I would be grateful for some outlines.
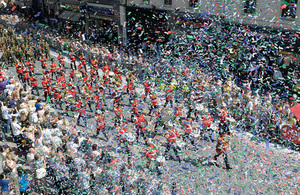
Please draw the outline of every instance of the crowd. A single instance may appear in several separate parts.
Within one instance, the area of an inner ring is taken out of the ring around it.
[[[284,99],[280,93],[272,94],[268,85],[259,90],[253,90],[258,83],[249,81],[246,76],[253,66],[249,65],[254,61],[260,63],[260,69],[264,69],[268,55],[258,47],[254,48],[259,51],[241,62],[237,61],[247,51],[235,52],[236,58],[229,52],[225,41],[232,32],[226,32],[222,38],[218,37],[213,40],[208,35],[218,29],[211,29],[199,33],[199,38],[193,44],[180,47],[165,46],[158,57],[146,56],[141,54],[133,59],[131,55],[123,54],[114,46],[103,46],[97,49],[89,62],[84,53],[76,54],[74,51],[78,45],[84,49],[84,43],[53,34],[47,35],[46,31],[37,31],[52,39],[58,38],[60,42],[70,43],[67,56],[61,54],[55,59],[51,59],[48,43],[42,39],[34,40],[30,34],[35,31],[31,28],[31,24],[22,22],[17,25],[25,25],[27,29],[19,39],[15,33],[15,29],[0,27],[0,34],[4,57],[2,61],[11,63],[15,68],[16,79],[2,69],[0,77],[2,138],[5,142],[8,134],[17,145],[18,156],[11,156],[12,149],[6,146],[2,147],[1,162],[2,174],[0,180],[2,192],[13,194],[41,193],[46,194],[100,194],[105,190],[110,194],[149,194],[176,193],[176,184],[169,189],[159,181],[151,183],[144,178],[153,163],[159,179],[163,174],[164,161],[173,159],[181,163],[182,159],[178,154],[180,149],[184,147],[193,150],[198,150],[203,139],[209,142],[217,142],[216,154],[212,160],[213,164],[220,155],[224,156],[226,168],[231,169],[227,157],[227,153],[231,131],[236,130],[249,131],[261,137],[281,142],[282,128],[284,124],[294,125],[298,122],[288,108],[296,102],[289,99]],[[135,168],[132,158],[133,154],[133,144],[141,142],[142,137],[145,149],[143,155],[146,163],[142,170]],[[87,128],[89,124],[82,125],[82,120],[89,112],[94,114],[97,125],[92,134],[85,132],[80,126]],[[43,78],[42,82],[44,101],[40,96],[35,75],[36,59],[41,62]],[[112,139],[119,144],[116,148],[109,144],[102,146],[92,141],[91,136],[96,135],[99,140],[102,133],[107,143]],[[58,110],[77,112],[75,122],[58,114]],[[262,70],[256,69],[257,80],[272,76],[268,73],[263,75]],[[123,158],[116,158],[119,150],[122,150]],[[126,67],[116,61],[127,61]],[[154,141],[159,137],[163,137],[164,141]],[[170,150],[173,150],[176,158],[172,157]],[[65,58],[69,58],[70,64],[65,63]],[[126,100],[128,96],[129,106],[125,104]],[[10,53],[10,49],[18,51]],[[92,46],[84,52],[97,46]],[[113,112],[113,121],[110,120]],[[213,42],[218,40],[222,43]],[[141,87],[143,92],[138,91]],[[163,147],[164,151],[159,150]]]

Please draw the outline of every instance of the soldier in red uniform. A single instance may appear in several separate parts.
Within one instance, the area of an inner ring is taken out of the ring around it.
[[[24,64],[22,70],[22,71],[21,75],[22,74],[23,83],[28,85],[29,86],[30,86],[29,79],[29,70],[27,66],[26,68]]]
[[[50,82],[51,78],[50,71],[47,69],[43,69],[42,71],[44,76],[46,76],[47,80],[49,80]]]
[[[64,64],[59,64],[59,67],[57,69],[57,74],[62,73],[60,74],[64,76],[66,72],[66,70],[64,66],[62,65]]]
[[[219,126],[219,130],[220,132],[224,132],[229,135],[231,134],[230,131],[227,116],[228,118],[228,114],[227,109],[225,106],[223,106],[220,112],[219,122],[220,120]]]
[[[228,162],[228,158],[227,153],[228,155],[229,144],[228,135],[225,133],[221,133],[221,137],[217,138],[217,142],[216,149],[217,154],[213,157],[214,164],[218,165],[216,163],[218,157],[222,155],[224,156],[225,166],[226,164],[226,169],[232,169],[229,164]]]
[[[57,80],[57,74],[56,76],[57,68],[57,67],[55,63],[54,64],[54,60],[52,57],[50,67],[51,67],[50,71],[52,75],[52,79],[54,79],[54,75]]]
[[[27,60],[27,65],[29,69],[30,72],[29,73],[31,77],[34,73],[34,62],[30,60],[30,57],[28,62]]]
[[[45,102],[47,101],[47,100],[48,95],[51,99],[50,95],[51,97],[50,93],[51,95],[51,84],[50,79],[49,81],[45,75],[44,75],[42,83],[43,87]]]
[[[210,132],[212,134],[213,132],[213,130],[211,128],[212,122],[214,121],[210,114],[211,113],[205,113],[207,114],[203,116],[202,119],[203,122],[202,123],[206,132]],[[212,137],[212,135],[211,136],[210,140],[213,141],[214,141]]]
[[[135,99],[132,100],[131,98],[130,103],[132,105],[131,114],[131,121],[134,121],[134,117],[137,117],[138,111],[137,107],[139,104],[139,102]]]
[[[165,98],[166,96],[166,99],[164,107],[165,107],[169,104],[167,103],[170,103],[172,108],[173,106],[173,90],[171,86],[167,88]]]
[[[175,111],[174,116],[175,114],[176,119],[181,120],[182,114],[182,112],[181,107],[179,103],[177,103],[177,105],[175,107]]]
[[[60,106],[61,110],[63,109],[62,107],[62,103],[61,99],[62,101],[61,90],[58,85],[57,83],[56,85],[55,85],[52,87],[54,102],[56,109],[58,105]]]
[[[39,97],[39,91],[37,87],[38,86],[36,77],[33,75],[30,77],[30,79],[32,90],[34,90]]]
[[[96,102],[96,108],[102,110],[102,112],[103,112],[105,108],[104,109],[105,105],[105,97],[106,99],[104,88],[101,86],[100,86],[97,92],[98,98],[96,95],[94,98]]]
[[[126,79],[127,85],[126,84],[127,88],[127,94],[129,94],[129,90],[130,91],[134,90],[134,79],[135,79],[134,75],[130,72],[129,71],[126,75]]]
[[[160,170],[159,169],[159,164],[156,160],[159,153],[157,149],[155,144],[151,141],[149,141],[149,146],[146,150],[147,165],[146,163],[146,165],[149,170],[151,162],[154,162],[158,175],[161,175],[162,174]]]
[[[77,125],[80,126],[81,126],[80,121],[80,117],[81,119],[86,112],[84,108],[85,107],[83,103],[82,103],[80,99],[77,101],[76,100],[76,105],[78,116],[77,121]],[[86,127],[87,122],[88,121],[84,120],[85,124]]]
[[[87,76],[85,67],[80,61],[80,63],[78,67],[79,71],[81,72],[83,77],[86,77]]]
[[[179,134],[175,128],[171,126],[168,130],[166,135],[167,141],[167,146],[165,152],[165,157],[170,150],[171,149],[173,149],[175,153],[175,157],[176,156],[178,161],[179,161],[180,164],[181,162],[181,160],[178,154],[178,149],[179,149],[177,145],[176,144],[177,138],[179,138]]]
[[[60,52],[59,55],[57,58],[59,62],[59,65],[62,65],[64,68],[65,63],[64,60],[65,58]]]
[[[142,136],[143,137],[146,144],[147,145],[148,145],[147,138],[146,130],[147,122],[144,115],[140,112],[139,111],[137,117],[135,121],[136,125],[136,140],[138,143],[138,138],[139,138],[141,134]]]
[[[123,124],[125,123],[121,123],[117,128],[117,133],[118,147],[120,148],[123,143],[125,146],[126,142],[126,135],[128,132],[128,128]]]
[[[71,62],[70,66],[71,64],[71,69],[75,69],[76,70],[77,69],[76,65],[75,52],[74,53],[72,49],[70,53],[69,54],[69,55]]]
[[[45,69],[47,68],[47,60],[46,56],[43,56],[43,58],[42,56],[40,60],[42,68]]]
[[[114,126],[117,125],[119,125],[120,124],[122,119],[124,119],[124,110],[122,106],[118,104],[117,104],[114,109],[115,115],[116,115],[115,120]]]
[[[119,106],[122,100],[122,93],[119,93],[115,95],[114,100],[114,105],[117,105],[118,104]]]
[[[145,101],[147,97],[151,90],[151,84],[149,79],[145,81],[144,84],[145,90],[144,101]]]
[[[151,99],[151,105],[149,113],[150,115],[154,109],[154,112],[157,108],[157,95],[155,93],[151,93],[150,97]]]
[[[83,53],[82,54],[80,57],[80,61],[81,63],[84,67],[86,72],[87,72],[87,67],[85,66],[87,66],[86,62],[87,60]]]
[[[96,119],[97,127],[97,131],[96,135],[98,136],[100,134],[100,130],[102,132],[105,137],[106,141],[108,141],[108,133],[106,132],[106,128],[105,117],[100,110],[97,110],[95,118]]]
[[[15,62],[16,71],[18,75],[19,80],[22,80],[22,74],[23,68],[20,62],[17,60],[16,64]]]
[[[195,142],[192,136],[191,135],[192,132],[194,127],[193,127],[192,123],[192,119],[188,118],[183,122],[183,126],[184,132],[183,139],[184,141],[188,141],[189,140],[193,146],[195,146]]]
[[[104,65],[102,69],[103,73],[108,73],[110,70],[109,66],[105,61],[105,67]]]

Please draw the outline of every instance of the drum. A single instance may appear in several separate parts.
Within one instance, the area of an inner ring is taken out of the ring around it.
[[[163,166],[166,160],[164,156],[160,155],[159,155],[156,160],[160,165],[161,166]]]
[[[177,141],[176,143],[180,150],[184,148],[186,144],[184,141]]]
[[[197,129],[191,133],[191,137],[197,140],[199,140],[201,132],[201,130],[199,129]]]
[[[199,111],[203,111],[204,110],[204,106],[200,103],[197,103],[195,107],[195,109]]]
[[[135,140],[135,136],[131,133],[127,133],[126,136],[126,138],[129,144],[132,144]]]

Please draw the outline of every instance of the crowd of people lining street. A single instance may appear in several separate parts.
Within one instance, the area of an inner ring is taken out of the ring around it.
[[[285,142],[282,138],[282,126],[286,124],[291,126],[299,123],[289,109],[298,100],[283,95],[280,90],[274,94],[272,90],[282,84],[270,85],[258,81],[271,78],[275,69],[280,69],[285,75],[296,74],[278,66],[278,56],[275,50],[265,50],[252,43],[233,37],[232,44],[243,45],[244,51],[226,52],[231,49],[235,50],[236,46],[229,48],[227,41],[234,32],[217,33],[218,29],[207,29],[198,33],[199,39],[191,40],[185,39],[156,49],[158,56],[147,56],[141,53],[136,56],[124,53],[116,46],[90,46],[77,40],[72,40],[62,36],[46,35],[42,28],[37,30],[30,23],[17,23],[16,28],[24,26],[28,29],[17,34],[14,28],[0,25],[0,40],[2,56],[2,65],[0,75],[0,98],[2,129],[2,142],[10,138],[17,146],[18,156],[13,156],[11,148],[5,145],[1,147],[0,185],[2,192],[9,194],[101,194],[102,189],[111,194],[149,194],[176,193],[176,184],[168,189],[159,182],[154,189],[147,185],[143,173],[149,171],[152,164],[155,168],[154,174],[163,177],[162,166],[166,160],[182,161],[178,153],[182,147],[197,151],[204,141],[217,143],[216,153],[211,162],[217,166],[216,160],[220,156],[224,156],[225,166],[228,170],[232,168],[227,159],[230,136],[233,130],[247,131],[274,142]],[[55,60],[50,54],[49,42],[37,38],[30,32],[37,32],[63,43],[68,43],[69,53],[62,52]],[[143,170],[136,171],[132,159],[132,146],[142,141],[145,148],[143,156],[146,163]],[[92,113],[97,125],[89,134],[79,129],[80,126],[88,127],[86,120],[87,113]],[[111,139],[118,143],[117,149],[112,149],[110,145],[103,147],[88,140],[93,137],[104,139],[107,143]],[[112,155],[119,150],[125,154],[126,159],[117,159]],[[5,69],[9,66],[15,66],[15,76],[7,74]],[[59,114],[62,110],[75,118],[75,122]],[[43,74],[42,86],[38,86],[37,73]],[[36,63],[41,63],[42,72],[36,72]],[[112,118],[108,115],[111,107],[114,114],[112,122],[107,122]],[[86,53],[92,48],[91,59],[87,59]],[[11,17],[1,16],[3,20],[9,22]],[[125,97],[129,97],[129,105],[125,105]],[[157,142],[157,137],[163,137],[165,141]],[[209,34],[219,34],[212,39]],[[82,53],[75,53],[80,46]],[[144,91],[141,95],[138,91],[139,87]],[[171,156],[171,151],[175,153],[175,158]],[[158,149],[165,145],[164,151]],[[249,71],[254,75],[249,78]],[[128,118],[125,113],[130,113]]]

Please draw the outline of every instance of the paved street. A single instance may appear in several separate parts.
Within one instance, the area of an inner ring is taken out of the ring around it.
[[[173,160],[167,160],[162,169],[163,173],[160,178],[153,172],[149,170],[145,177],[151,186],[159,182],[163,183],[165,188],[169,189],[173,182],[177,182],[177,186],[182,194],[283,194],[297,194],[300,190],[300,178],[299,174],[300,166],[300,162],[299,153],[271,144],[262,140],[258,140],[247,133],[240,133],[238,129],[233,129],[233,133],[230,146],[229,161],[233,169],[228,171],[222,167],[216,167],[209,162],[215,154],[215,149],[216,143],[202,140],[198,142],[198,150],[194,151],[188,147],[184,148],[180,151],[180,157],[184,160],[180,163]],[[92,137],[92,141],[102,146],[110,146],[111,149],[110,154],[119,159],[118,163],[121,164],[125,156],[121,148],[117,153],[116,134],[116,130],[113,128],[109,131],[110,139],[106,142],[103,138]],[[134,154],[133,158],[135,170],[145,170],[145,157],[143,157],[145,146],[144,141],[134,144],[133,150]],[[130,117],[130,109],[127,95],[123,95],[124,100],[125,116],[128,122],[129,131],[134,132],[134,124],[129,121]],[[106,99],[108,109],[105,114],[109,126],[113,125],[114,114],[112,110],[112,99]],[[83,132],[90,136],[95,133],[95,122],[93,118],[89,118],[87,127],[80,127]],[[153,122],[148,114],[149,99],[139,107],[144,109],[143,110],[149,123],[148,127],[153,131]],[[166,138],[159,136],[153,141],[158,145],[161,152],[163,153],[165,149]],[[36,62],[36,73],[39,80],[38,85],[41,87],[42,70],[39,62]],[[17,78],[14,67],[10,67],[8,71]],[[58,53],[52,50],[51,55],[56,61]],[[140,97],[143,93],[144,89],[140,86],[137,91]],[[70,61],[66,60],[67,67],[69,67]],[[74,121],[74,118],[68,117],[69,121]],[[219,159],[218,164],[224,165]],[[13,144],[9,143],[10,146],[17,147]],[[99,189],[99,194],[102,194],[101,189]],[[123,79],[123,85],[127,82]],[[47,61],[48,67],[51,62]],[[165,132],[160,128],[162,134]],[[42,87],[39,93],[42,94]],[[197,127],[200,124],[193,124]],[[157,94],[162,97],[162,93]],[[181,128],[178,132],[182,133]],[[88,112],[89,116],[93,114]],[[187,111],[186,107],[183,112]],[[71,70],[67,69],[68,73]],[[160,104],[165,103],[161,101]]]

